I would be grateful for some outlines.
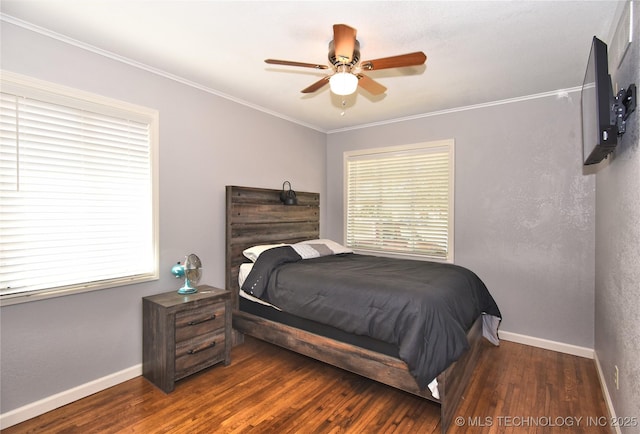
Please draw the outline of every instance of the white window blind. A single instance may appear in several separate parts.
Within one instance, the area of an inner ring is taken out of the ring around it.
[[[157,278],[157,220],[156,216],[153,157],[157,113],[114,105],[100,97],[77,97],[59,89],[50,90],[40,82],[36,85],[3,81],[0,104],[0,291],[3,301],[17,296],[65,293],[119,285]]]
[[[408,255],[453,262],[453,167],[453,140],[441,142],[345,153],[346,190],[346,245],[356,250],[385,254]]]

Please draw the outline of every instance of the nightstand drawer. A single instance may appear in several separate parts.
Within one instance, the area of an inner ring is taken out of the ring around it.
[[[221,329],[216,333],[207,334],[191,339],[176,344],[175,367],[175,379],[177,380],[221,361],[225,359],[225,330]]]
[[[177,343],[199,336],[217,331],[225,328],[225,303],[218,303],[202,307],[195,309],[182,311],[176,313],[175,328],[175,341]]]

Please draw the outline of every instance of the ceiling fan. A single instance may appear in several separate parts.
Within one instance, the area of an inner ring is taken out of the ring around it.
[[[360,45],[356,38],[356,29],[344,24],[334,24],[333,29],[334,35],[333,39],[329,44],[328,58],[330,66],[325,65],[273,59],[266,59],[265,63],[280,65],[312,68],[322,70],[332,70],[329,74],[301,91],[303,93],[312,93],[320,89],[329,83],[333,93],[340,95],[348,95],[356,91],[358,85],[373,95],[383,94],[388,88],[362,73],[368,71],[420,65],[426,61],[426,56],[422,51],[360,62]]]

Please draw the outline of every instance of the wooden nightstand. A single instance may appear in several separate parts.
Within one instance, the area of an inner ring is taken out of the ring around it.
[[[226,365],[230,365],[231,335],[231,292],[205,285],[200,285],[197,293],[186,295],[179,294],[175,291],[143,298],[143,376],[167,393],[172,391],[176,381],[222,361]]]

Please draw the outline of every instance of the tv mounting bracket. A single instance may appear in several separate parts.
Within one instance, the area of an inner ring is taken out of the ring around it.
[[[614,98],[614,102],[612,106],[612,113],[615,117],[615,124],[617,128],[617,135],[622,136],[626,130],[626,120],[631,113],[636,109],[636,88],[635,84],[630,84],[627,89],[621,88],[617,95]]]

